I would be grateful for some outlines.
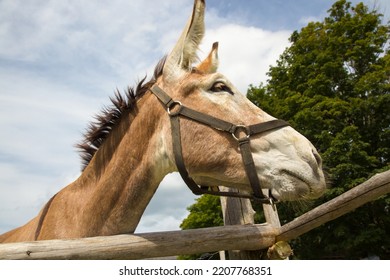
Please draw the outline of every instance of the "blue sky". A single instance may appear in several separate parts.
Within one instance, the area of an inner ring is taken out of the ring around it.
[[[174,0],[156,1],[140,0],[58,1],[36,0],[32,1],[12,0],[1,0],[0,5],[0,129],[0,233],[21,225],[36,215],[49,198],[80,175],[80,160],[74,146],[80,139],[92,116],[109,103],[109,98],[116,88],[120,90],[133,85],[153,69],[157,61],[170,50],[181,31],[191,11],[192,0]],[[206,15],[206,36],[201,47],[200,57],[208,51],[214,41],[220,41],[220,69],[244,94],[249,84],[258,84],[267,80],[266,71],[288,45],[288,38],[292,31],[299,29],[312,20],[322,20],[334,1],[306,0],[292,1],[234,0],[226,1],[208,0]],[[177,174],[172,174],[165,179],[147,209],[137,231],[142,232],[178,229],[181,221],[187,214],[186,207],[193,203],[196,197],[186,188]],[[374,1],[366,0],[367,6],[372,7],[376,4],[388,21],[390,9],[389,1],[381,0]]]

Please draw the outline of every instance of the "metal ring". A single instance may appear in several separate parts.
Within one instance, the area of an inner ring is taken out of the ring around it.
[[[248,126],[242,125],[235,125],[232,134],[233,138],[237,141],[242,141],[248,139],[249,139],[250,135],[250,128]],[[241,131],[245,133],[246,135],[242,137],[238,137],[238,134],[236,137],[236,133]]]
[[[168,108],[167,106],[167,111],[170,117],[171,116],[175,116],[179,115],[183,106],[183,104],[179,101],[173,101],[169,106]],[[170,111],[175,107],[177,106],[179,107],[174,111]]]

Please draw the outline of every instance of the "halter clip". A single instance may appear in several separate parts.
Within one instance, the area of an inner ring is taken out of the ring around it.
[[[233,130],[232,135],[235,140],[239,142],[249,139],[250,135],[250,130],[248,126],[242,125],[235,125],[233,128]],[[245,135],[240,137],[240,133],[245,133]]]

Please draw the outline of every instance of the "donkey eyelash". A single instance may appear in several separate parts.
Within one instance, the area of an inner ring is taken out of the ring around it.
[[[209,91],[214,93],[221,92],[226,92],[232,95],[234,95],[233,91],[224,83],[220,81],[216,82],[215,82],[209,90]]]

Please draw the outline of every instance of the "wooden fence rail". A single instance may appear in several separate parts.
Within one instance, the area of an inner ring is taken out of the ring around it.
[[[179,231],[173,231],[150,233],[121,235],[101,237],[96,237],[67,240],[55,240],[28,242],[0,245],[0,259],[139,259],[156,257],[171,256],[182,254],[190,254],[223,250],[266,248],[272,245],[275,241],[275,237],[277,233],[274,228],[268,225],[247,225],[243,226],[227,226]]]
[[[335,219],[365,204],[378,198],[383,195],[390,193],[390,170],[385,172],[377,174],[368,180],[333,199],[311,210],[288,223],[282,226],[280,235],[276,237],[278,241],[282,240],[287,241],[293,239],[327,222]]]
[[[134,234],[66,240],[53,240],[4,244],[0,244],[0,259],[137,259],[199,253],[224,250],[256,250],[268,248],[276,242],[281,240],[288,241],[318,226],[336,218],[364,204],[390,192],[390,170],[376,175],[367,181],[334,199],[306,213],[278,229],[267,224],[227,226],[189,230],[152,233]]]

